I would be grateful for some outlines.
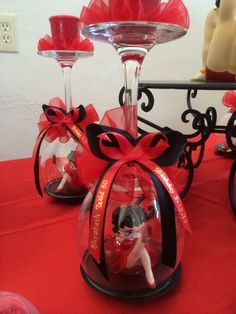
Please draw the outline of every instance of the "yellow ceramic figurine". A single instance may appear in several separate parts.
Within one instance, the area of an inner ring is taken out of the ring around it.
[[[192,80],[201,81],[235,81],[236,67],[236,0],[218,0],[216,3],[216,8],[210,11],[207,16],[205,23],[204,36],[204,40],[202,52],[202,68],[199,73],[192,78]]]

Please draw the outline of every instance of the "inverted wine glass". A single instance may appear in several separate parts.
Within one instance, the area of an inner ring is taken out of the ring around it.
[[[65,15],[58,15],[49,17],[51,29],[51,37],[47,36],[39,41],[41,49],[38,52],[39,55],[56,60],[62,70],[64,87],[64,104],[63,111],[67,114],[74,108],[71,89],[71,75],[73,66],[78,59],[92,56],[93,52],[91,50],[90,41],[88,41],[88,50],[78,50],[86,46],[80,46],[83,41],[80,35],[79,18],[75,16]],[[71,135],[70,138],[65,140],[59,138],[51,143],[47,143],[41,158],[41,167],[43,168],[41,172],[44,176],[43,180],[45,185],[44,190],[48,195],[58,198],[83,198],[87,189],[79,185],[79,178],[76,172],[76,167],[75,156],[78,144]]]
[[[146,171],[134,162],[130,162],[120,168],[111,188],[104,218],[102,232],[103,236],[100,263],[91,255],[91,248],[97,247],[96,232],[96,224],[100,225],[99,218],[93,219],[91,227],[91,218],[96,214],[91,209],[88,196],[82,206],[79,217],[79,245],[81,257],[81,272],[86,282],[94,288],[106,295],[120,298],[137,299],[151,298],[162,295],[174,287],[179,278],[181,267],[180,263],[184,240],[184,233],[177,216],[173,223],[176,234],[176,263],[170,267],[165,265],[162,261],[162,245],[165,241],[161,234],[161,217],[160,210],[163,205],[163,199],[157,195],[152,179]],[[162,23],[135,21],[107,22],[89,25],[82,29],[82,34],[86,37],[112,44],[120,56],[124,71],[124,103],[125,129],[135,140],[138,136],[137,127],[137,112],[138,84],[142,63],[147,53],[154,45],[173,40],[183,36],[187,30],[177,25]],[[144,244],[138,249],[137,260],[133,259],[139,241]],[[102,206],[102,197],[95,205]],[[125,252],[127,244],[131,253]]]

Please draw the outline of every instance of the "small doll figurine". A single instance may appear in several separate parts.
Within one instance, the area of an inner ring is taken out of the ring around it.
[[[74,157],[75,152],[73,151],[71,151],[69,155],[67,157],[68,161],[64,166],[62,171],[62,178],[58,186],[56,191],[58,192],[62,192],[66,186],[67,185],[70,190],[74,192],[78,192],[82,190],[85,187],[81,186],[81,182],[79,176],[75,162]]]
[[[110,237],[105,240],[105,256],[107,265],[111,272],[116,273],[124,272],[132,275],[144,271],[147,284],[150,288],[155,289],[156,285],[155,279],[153,274],[152,267],[156,265],[159,258],[160,252],[157,247],[154,246],[150,238],[150,232],[147,226],[147,220],[148,218],[143,208],[138,205],[124,205],[115,209],[112,216],[113,230],[115,234],[115,237]]]

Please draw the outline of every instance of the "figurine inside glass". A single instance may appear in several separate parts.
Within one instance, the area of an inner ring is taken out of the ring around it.
[[[76,164],[75,159],[78,152],[78,144],[72,138],[66,143],[62,143],[58,140],[54,141],[53,145],[47,144],[43,147],[41,156],[40,167],[41,167],[40,172],[42,183],[44,187],[44,192],[53,197],[69,199],[71,198],[74,199],[82,198],[86,195],[87,191],[86,187],[82,184],[78,173]]]
[[[91,209],[86,198],[82,206],[79,219],[79,250],[81,254],[81,271],[86,282],[104,294],[116,297],[135,299],[140,298],[147,298],[159,296],[167,292],[174,287],[179,278],[181,270],[180,262],[184,245],[184,230],[177,216],[175,216],[171,201],[159,181],[158,188],[154,187],[151,177],[139,165],[133,164],[125,165],[120,169],[112,186],[106,210],[102,233],[101,259],[98,263],[90,252],[90,248],[96,247],[100,221],[98,214],[94,225],[91,225]],[[168,221],[162,216],[165,210],[169,214]],[[168,236],[170,241],[168,245],[166,241]],[[171,254],[165,252],[171,249]],[[167,228],[164,233],[163,228]],[[102,194],[100,200],[102,203]]]
[[[44,191],[49,195],[58,198],[84,198],[86,190],[80,181],[75,160],[75,156],[82,147],[78,148],[78,142],[68,131],[63,125],[64,122],[68,123],[68,117],[73,116],[76,110],[80,114],[80,110],[73,105],[71,91],[71,72],[74,64],[80,57],[92,56],[93,44],[87,39],[82,40],[80,33],[79,18],[75,16],[65,15],[59,15],[49,17],[51,29],[51,37],[47,35],[39,40],[38,47],[38,51],[39,55],[55,59],[61,67],[64,81],[65,102],[57,98],[50,101],[48,109],[46,107],[47,114],[44,112],[41,117],[39,124],[46,120],[53,124],[49,130],[50,134],[45,136],[46,141],[44,141],[41,157],[40,172],[44,186]],[[69,121],[76,123],[78,121]]]
[[[149,174],[134,161],[122,166],[116,175],[110,189],[107,204],[104,204],[104,195],[95,186],[95,191],[90,192],[83,202],[79,216],[79,245],[81,257],[81,273],[87,283],[104,294],[116,297],[136,299],[137,298],[148,298],[161,295],[170,290],[178,280],[181,268],[180,263],[184,239],[184,233],[182,227],[174,214],[173,204],[161,183],[157,180],[155,187]],[[82,33],[87,37],[111,43],[120,55],[124,70],[124,81],[125,103],[123,108],[125,115],[125,129],[135,140],[137,136],[137,105],[138,83],[141,66],[146,54],[155,44],[169,41],[182,36],[186,33],[185,29],[177,25],[138,21],[123,21],[121,22],[107,22],[89,25],[82,29]],[[171,239],[173,256],[165,263],[165,251],[171,248],[166,242],[168,236],[163,230],[163,223],[167,223],[163,214],[163,207],[170,213],[172,224],[168,233]],[[96,214],[96,208],[105,211],[104,218]],[[101,185],[107,185],[106,179],[99,178]],[[100,258],[94,258],[93,250],[98,251]],[[95,199],[96,203],[92,208],[91,204],[94,200],[92,192],[96,193]]]

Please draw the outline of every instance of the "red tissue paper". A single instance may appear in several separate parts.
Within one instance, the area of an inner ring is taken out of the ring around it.
[[[80,20],[85,26],[90,24],[94,24],[102,22],[132,21],[142,21],[157,22],[168,23],[178,25],[187,29],[189,28],[189,16],[187,8],[181,0],[170,0],[166,2],[162,2],[159,0],[91,0],[88,6],[84,6],[81,11]]]
[[[51,36],[47,35],[44,35],[46,36],[42,38],[38,41],[38,45],[37,47],[38,51],[53,50],[68,50],[85,51],[92,52],[94,49],[93,43],[88,39],[87,38],[82,40],[78,39],[74,40],[71,44],[72,45],[67,45],[66,41],[64,40],[63,36],[59,36],[55,39],[53,40]]]
[[[229,108],[230,108],[230,112],[232,113],[236,111],[236,92],[234,91],[227,91],[224,95],[222,99],[222,101],[223,105],[224,105]]]

